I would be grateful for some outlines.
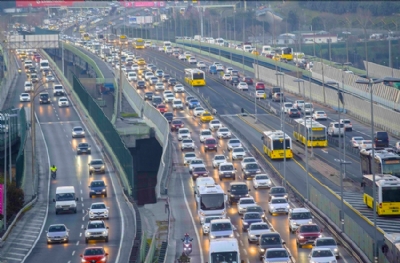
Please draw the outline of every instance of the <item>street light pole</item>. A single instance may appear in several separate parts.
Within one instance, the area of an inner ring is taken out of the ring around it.
[[[7,143],[6,136],[6,132],[4,131],[4,172],[4,178],[3,197],[4,202],[3,207],[3,213],[4,231],[8,230],[7,229],[7,188],[7,153],[6,149]],[[6,127],[2,128],[5,129],[5,128]]]

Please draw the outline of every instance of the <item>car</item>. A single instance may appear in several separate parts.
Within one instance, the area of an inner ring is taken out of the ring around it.
[[[326,262],[333,263],[337,263],[336,258],[336,257],[330,248],[318,248],[314,247],[311,251],[309,255],[309,258],[310,262],[321,263]]]
[[[283,197],[287,199],[288,198],[288,194],[286,188],[282,186],[274,186],[273,188],[272,186],[269,192],[269,200],[274,197]]]
[[[254,189],[263,188],[270,188],[272,187],[272,183],[268,175],[266,174],[256,174],[253,178],[253,185]]]
[[[167,90],[163,92],[163,96],[166,97],[166,95],[173,95],[173,92],[169,90]]]
[[[197,63],[197,59],[194,57],[189,57],[188,61],[190,65],[191,64],[196,64]]]
[[[216,140],[217,139],[212,138],[209,138],[205,139],[203,144],[204,146],[204,151],[206,152],[211,150],[215,150],[217,153],[218,149],[218,144]]]
[[[231,80],[231,74],[227,73],[225,73],[222,77],[223,80],[227,81]]]
[[[174,86],[178,83],[177,82],[175,78],[170,78],[168,81],[168,86]]]
[[[204,123],[206,123],[211,121],[215,118],[207,111],[203,111],[205,112],[201,113],[200,117],[200,121]]]
[[[234,232],[232,231],[236,230],[234,226],[232,224],[229,218],[224,218],[222,219],[215,219],[210,222],[210,229],[209,238],[210,240],[214,239],[223,238],[234,238]]]
[[[164,98],[164,102],[167,103],[172,103],[175,98],[176,97],[172,94],[166,94]]]
[[[204,222],[202,224],[202,231],[203,235],[209,234],[210,230],[210,224],[212,220],[220,219],[224,219],[223,218],[222,216],[210,215],[209,216],[205,216],[204,218]]]
[[[295,233],[299,226],[305,224],[312,224],[313,222],[313,217],[308,209],[304,208],[294,208],[289,210],[289,231],[293,233]]]
[[[226,155],[215,155],[213,158],[212,165],[213,163],[213,168],[216,169],[214,168],[219,168],[219,165],[223,163],[226,163],[227,161],[226,157],[224,156]]]
[[[168,111],[167,107],[165,106],[167,105],[162,104],[158,104],[160,105],[156,105],[158,106],[156,107],[158,111],[159,110],[161,114],[162,112],[162,114]]]
[[[242,81],[249,85],[253,85],[253,79],[250,77],[244,77],[243,76]]]
[[[246,212],[256,212],[260,214],[264,221],[267,221],[266,217],[265,212],[261,206],[257,205],[255,205],[247,207]],[[272,229],[272,226],[271,227]]]
[[[173,109],[178,109],[182,110],[184,109],[183,104],[181,99],[178,99],[174,98],[172,102],[172,105]]]
[[[178,140],[181,141],[184,139],[190,139],[191,137],[191,133],[189,129],[187,128],[179,128],[178,131]]]
[[[167,83],[170,78],[170,75],[169,74],[165,74],[164,72],[162,79],[163,82]]]
[[[159,96],[153,95],[151,101],[152,106],[156,107],[158,105],[163,103],[161,102],[163,102],[161,97]]]
[[[165,90],[164,83],[160,82],[156,82],[155,85],[155,90],[158,91],[164,91]]]
[[[196,63],[196,67],[200,69],[205,69],[206,68],[206,64],[202,61],[200,61]]]
[[[173,119],[175,120],[172,120],[170,125],[171,129],[171,132],[176,131],[180,130],[179,129],[184,127],[184,124],[182,120],[178,119]]]
[[[239,201],[241,197],[242,198],[245,197],[249,197],[249,194],[250,190],[245,182],[231,182],[229,186],[228,193],[228,201],[231,206],[234,203]]]
[[[288,110],[288,114],[290,118],[297,118],[301,117],[301,114],[299,110],[295,108],[292,108]]]
[[[31,98],[30,99],[30,94],[28,93],[21,93],[20,96],[20,102],[30,102]]]
[[[146,82],[142,80],[140,80],[136,82],[136,89],[145,89],[146,87]]]
[[[256,203],[253,197],[241,197],[238,201],[237,205],[238,213],[240,215],[245,213],[247,209],[247,207],[251,206],[256,205]]]
[[[88,163],[89,167],[89,174],[96,173],[105,173],[105,164],[102,159],[93,159]]]
[[[212,66],[209,66],[208,71],[210,74],[214,74],[213,75],[218,73],[217,67],[215,65],[211,65]]]
[[[225,71],[225,72],[230,74],[233,70],[233,68],[231,67],[227,67]]]
[[[217,71],[224,71],[224,66],[218,62],[214,62],[214,64],[213,64],[216,68]]]
[[[243,91],[246,90],[247,92],[248,88],[248,84],[245,82],[239,82],[237,86],[238,89]]]
[[[283,92],[277,92],[273,94],[271,99],[272,99],[273,102],[280,102],[282,100],[283,103],[285,100]]]
[[[362,140],[359,144],[359,150],[366,149],[371,149],[373,144],[372,141],[373,140]]]
[[[322,238],[317,238],[314,243],[314,248],[317,249],[327,248],[331,250],[336,259],[340,257],[339,251],[337,243],[335,239],[331,237],[320,237]]]
[[[46,82],[54,82],[55,80],[54,76],[52,75],[47,75],[45,78]]]
[[[89,188],[90,190],[89,195],[90,199],[92,196],[102,195],[105,197],[107,197],[107,187],[104,181],[102,180],[94,180],[90,183]]]
[[[236,177],[236,169],[233,165],[232,163],[228,162],[223,162],[225,163],[220,163],[218,169],[218,175],[221,182],[223,179],[224,178],[232,178],[234,181]]]
[[[315,120],[327,120],[327,114],[323,111],[315,111],[313,114],[312,118]]]
[[[198,117],[202,115],[201,114],[205,112],[205,109],[201,107],[197,107],[193,109],[193,115],[194,117]],[[192,99],[191,103],[193,101]]]
[[[51,102],[49,97],[49,93],[47,92],[41,92],[39,95],[39,103],[42,104],[50,104]]]
[[[196,158],[197,159],[192,159],[189,164],[189,173],[192,173],[192,170],[197,167],[201,167],[205,166],[205,165],[202,159]]]
[[[58,106],[61,107],[69,107],[69,102],[67,98],[65,97],[60,97],[58,101]]]
[[[256,162],[252,162],[254,163],[247,163],[243,166],[242,170],[243,172],[243,176],[246,181],[249,178],[254,178],[256,174],[261,173],[261,170],[259,166]]]
[[[129,72],[127,77],[128,79],[128,81],[137,81],[137,73],[135,72]]]
[[[343,137],[345,132],[344,125],[344,124],[337,122],[331,122],[328,127],[328,132],[327,130],[328,135],[333,137],[334,136],[339,136]]]
[[[173,87],[174,92],[177,93],[184,93],[185,91],[184,86],[182,84],[178,83]]]
[[[364,139],[363,137],[359,136],[354,136],[356,137],[352,137],[351,141],[350,141],[353,148],[359,148],[360,144]]]
[[[241,163],[241,167],[242,171],[244,169],[246,164],[251,163],[257,163],[257,160],[253,157],[246,157],[242,159]]]
[[[232,160],[234,160],[243,159],[246,155],[246,153],[243,147],[235,147],[237,148],[233,148],[232,153]]]
[[[199,134],[200,138],[200,142],[203,143],[206,139],[211,138],[213,138],[213,136],[210,130],[206,129],[201,129]]]
[[[181,151],[183,151],[187,149],[189,149],[194,150],[195,149],[195,145],[193,140],[191,139],[183,139],[181,142]]]
[[[292,263],[291,256],[285,248],[271,248],[266,251],[264,256],[263,257],[263,262],[266,263],[278,262],[281,263]]]
[[[47,244],[58,243],[68,243],[69,241],[69,232],[70,230],[63,224],[51,224],[46,232],[46,236]]]
[[[263,220],[260,214],[256,212],[245,212],[242,218],[242,229],[243,231],[247,231],[250,226],[254,223],[262,223],[263,221]]]
[[[239,84],[240,82],[240,81],[239,77],[235,76],[232,76],[230,80],[230,84],[234,86]]]
[[[345,124],[344,125],[344,127],[346,131],[352,131],[353,127],[351,121],[352,120],[346,119],[340,119],[339,123]]]
[[[84,154],[82,153],[91,154],[91,146],[86,142],[82,142],[80,143],[79,143],[76,149],[77,153],[77,155]]]
[[[187,101],[186,99],[187,103],[189,109],[194,109],[198,107],[202,108],[200,107],[200,103],[197,99],[193,99],[191,100]]]
[[[152,98],[154,94],[153,92],[145,92],[144,96],[144,100],[152,100]]]
[[[186,61],[187,59],[185,54],[179,54],[178,59],[181,60]]]
[[[174,117],[173,113],[171,112],[166,112],[162,115],[167,119],[168,123],[171,123]]]
[[[293,108],[293,103],[289,102],[284,102],[282,108],[281,106],[281,111],[285,113],[286,115],[289,111],[289,110]]]
[[[255,89],[258,90],[265,90],[265,84],[262,82],[256,82]]]
[[[271,228],[270,227],[267,223],[263,222],[255,222],[257,223],[252,223],[248,228],[247,230],[248,234],[248,242],[251,243],[258,242],[259,238],[262,234],[269,233],[271,232]],[[250,213],[254,213],[252,212],[248,212],[245,214]]]
[[[304,105],[305,101],[304,103],[304,100],[295,100],[294,105],[294,107],[300,110],[301,110],[301,109]]]
[[[204,165],[203,166],[193,167],[192,171],[191,169],[192,179],[195,179],[199,177],[207,177],[209,173]]]
[[[231,138],[232,135],[229,129],[225,127],[222,127],[217,130],[217,138],[220,139],[224,139]]]
[[[145,80],[150,80],[151,77],[155,77],[153,73],[154,72],[146,72],[144,75]]]
[[[236,139],[230,139],[227,144],[227,149],[228,151],[232,151],[233,149],[238,147],[242,147],[242,145],[240,141],[241,140],[234,138]]]
[[[89,221],[86,228],[85,229],[85,243],[89,243],[90,240],[103,240],[107,243],[109,239],[108,234],[108,228],[103,220],[92,220],[94,221]],[[94,261],[89,261],[92,262],[96,262]]]
[[[210,121],[209,124],[209,129],[212,131],[217,130],[222,127],[222,123],[218,120],[216,119],[214,119]]]
[[[75,126],[74,128],[73,126],[72,133],[72,138],[85,137],[85,133],[84,129],[80,126]]]
[[[156,70],[155,72],[155,76],[159,78],[161,78],[162,77],[164,73],[163,70]]]
[[[197,157],[195,153],[196,152],[189,152],[185,153],[183,158],[184,160],[184,165],[188,165],[191,161],[192,160],[197,159]]]
[[[104,219],[109,219],[109,209],[104,202],[97,202],[91,204],[89,209],[88,210],[89,220]]]
[[[262,259],[268,250],[279,248],[283,248],[284,247],[282,246],[286,244],[284,240],[283,240],[278,232],[269,232],[271,233],[266,233],[261,235],[258,243],[259,249],[259,254],[261,259]]]
[[[272,197],[269,202],[268,205],[268,211],[271,215],[276,214],[283,213],[288,214],[289,212],[290,206],[288,203],[287,199],[283,197]]]
[[[267,96],[264,90],[256,90],[255,93],[256,98],[262,99],[266,99]]]
[[[322,231],[318,225],[313,223],[314,224],[306,224],[299,226],[299,227],[296,231],[296,243],[298,248],[302,248],[303,245],[312,244],[314,244],[315,240],[322,237]]]

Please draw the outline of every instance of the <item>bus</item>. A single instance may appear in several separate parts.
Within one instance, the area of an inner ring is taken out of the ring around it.
[[[308,120],[300,119],[295,119],[294,126],[293,135],[295,139],[308,147],[328,147],[327,131],[327,127],[313,120],[307,119]]]
[[[133,43],[134,48],[137,49],[144,49],[145,47],[145,41],[141,38],[137,38],[139,39],[136,39]]]
[[[292,61],[293,59],[293,49],[288,47],[284,47],[280,48],[280,55],[281,59],[287,60],[288,61]]]
[[[216,239],[211,239],[209,245],[209,258],[207,262],[212,263],[228,262],[230,263],[237,262],[235,263],[244,262],[240,260],[240,251],[238,241],[236,238],[220,238]]]
[[[362,184],[364,192],[363,195],[363,201],[368,207],[373,208],[374,196],[377,198],[376,203],[376,208],[378,216],[389,215],[400,215],[400,179],[392,175],[384,174],[376,174],[375,177],[376,192],[373,194],[373,175],[369,174],[367,175],[363,175],[363,179]]]
[[[263,146],[264,153],[268,155],[271,159],[280,159],[289,158],[293,158],[292,146],[292,142],[291,138],[287,134],[280,130],[276,130],[278,131],[264,131],[262,136]]]
[[[83,33],[82,36],[82,40],[85,41],[89,41],[90,39],[90,35],[87,33]]]
[[[389,174],[400,178],[400,156],[392,152],[385,150],[375,150],[375,156],[376,157],[372,158],[372,149],[362,149],[360,152],[360,163],[362,174],[370,174],[374,173],[378,174]],[[373,158],[375,161],[374,172],[372,170],[372,165]]]
[[[200,220],[200,222],[204,222],[205,216],[211,215],[215,215],[222,216],[224,219],[226,216],[226,201],[227,199],[224,191],[220,185],[211,185],[205,184],[207,185],[200,186],[196,192],[196,201],[198,213]]]
[[[194,86],[205,86],[206,84],[204,71],[197,69],[185,69],[185,80],[189,85]]]

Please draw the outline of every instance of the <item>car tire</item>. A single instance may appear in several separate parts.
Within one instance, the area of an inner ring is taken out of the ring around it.
[[[218,180],[223,181],[223,178],[221,177],[218,178],[220,179]]]
[[[74,211],[75,215],[77,213],[77,209],[75,207]]]
[[[89,242],[89,241],[86,237],[85,239],[85,243],[88,244]]]
[[[92,198],[92,196],[93,195],[89,194],[89,198]]]
[[[105,194],[104,197],[107,197],[107,194]]]
[[[107,236],[105,239],[106,244],[107,242],[108,244],[108,240],[109,240]]]
[[[55,211],[56,215],[58,214],[58,210]]]

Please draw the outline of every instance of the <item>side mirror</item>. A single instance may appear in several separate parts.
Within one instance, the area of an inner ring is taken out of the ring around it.
[[[106,229],[109,229],[109,227],[106,227]]]
[[[45,232],[48,233],[47,229]]]
[[[231,192],[231,190],[227,190],[227,192]]]
[[[312,242],[312,246],[315,246],[317,244],[313,243]]]
[[[323,229],[321,229],[321,234],[323,231]]]
[[[85,227],[84,230],[87,230]]]
[[[282,244],[285,245],[287,243],[283,240],[282,239]]]
[[[110,254],[106,253],[105,252],[105,256],[108,256]]]
[[[53,202],[56,202],[55,198],[54,200],[53,198]]]
[[[252,189],[248,189],[249,193],[251,190]]]
[[[191,238],[190,241],[193,241],[193,238]]]
[[[79,201],[78,197],[77,199],[76,197],[76,201]]]
[[[263,137],[262,135],[261,140],[264,140],[264,136]]]

